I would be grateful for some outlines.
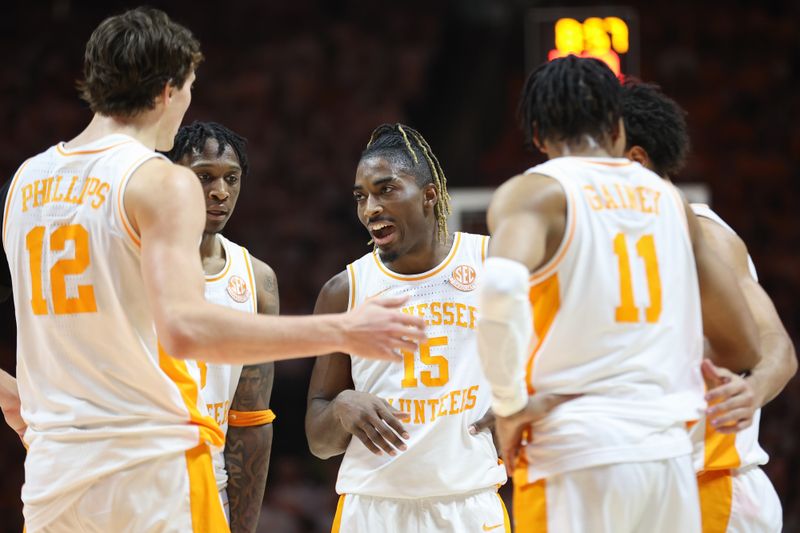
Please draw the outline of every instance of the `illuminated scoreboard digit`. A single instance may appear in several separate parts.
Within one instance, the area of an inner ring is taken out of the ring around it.
[[[634,9],[624,7],[534,8],[527,11],[525,21],[525,51],[526,73],[543,62],[572,54],[584,57],[592,57],[602,60],[620,77],[639,74],[639,45],[638,18]]]

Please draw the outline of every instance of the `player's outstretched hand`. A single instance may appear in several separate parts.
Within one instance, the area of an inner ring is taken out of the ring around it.
[[[709,404],[706,414],[712,425],[721,433],[736,433],[750,426],[758,406],[755,393],[749,382],[744,378],[724,368],[715,366],[709,359],[704,359],[701,368],[708,390],[705,398]]]
[[[399,350],[416,351],[418,343],[426,338],[424,330],[425,324],[422,318],[400,312],[398,308],[408,300],[407,296],[377,298],[368,300],[345,315],[345,344],[343,352],[357,355],[366,358],[396,361],[400,359]]]
[[[565,402],[576,398],[581,395],[567,395],[536,394],[529,396],[528,402],[524,408],[518,412],[507,417],[496,417],[495,426],[495,434],[499,444],[501,456],[505,464],[508,475],[512,476],[520,449],[528,443],[523,440],[523,433],[532,423],[538,421],[555,408]]]
[[[405,451],[407,447],[403,440],[410,438],[400,420],[409,420],[409,414],[395,409],[385,400],[369,393],[350,390],[346,390],[337,395],[333,402],[333,412],[345,430],[359,439],[373,454],[380,455],[384,453],[394,456],[398,451]]]

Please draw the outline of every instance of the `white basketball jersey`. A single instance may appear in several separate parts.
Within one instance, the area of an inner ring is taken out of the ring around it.
[[[743,468],[754,465],[762,465],[768,463],[769,455],[759,446],[758,439],[761,409],[756,409],[751,426],[735,434],[721,434],[709,424],[704,416],[698,423],[692,426],[690,433],[694,446],[694,464],[697,472]],[[696,215],[709,219],[735,234],[735,231],[708,206],[704,204],[690,204]],[[757,281],[758,277],[753,261],[748,254],[747,260],[751,276]]]
[[[526,365],[526,378],[530,393],[580,394],[584,395],[561,405],[534,426],[517,482],[524,483],[578,469],[613,463],[660,460],[690,453],[692,447],[684,424],[697,419],[705,406],[700,368],[703,343],[699,288],[684,208],[675,187],[628,159],[559,157],[527,171],[556,178],[566,192],[567,218],[564,239],[553,258],[531,276],[530,295],[535,327],[531,355]]]
[[[199,377],[189,365],[164,353],[158,341],[142,278],[139,239],[126,217],[122,198],[129,178],[142,163],[160,156],[128,136],[115,134],[69,151],[61,143],[26,161],[14,177],[4,210],[4,244],[12,276],[17,325],[17,377],[27,433],[26,481],[21,494],[25,504],[34,504],[49,516],[25,516],[28,522],[44,523],[97,478],[140,462],[195,447],[203,441],[219,447],[224,438],[217,424],[207,415],[199,391]]]
[[[254,281],[251,257],[246,249],[217,234],[217,237],[223,246],[226,258],[225,265],[219,273],[206,276],[205,294],[207,301],[230,308],[250,313],[257,313],[256,289]],[[228,415],[238,384],[242,369],[242,365],[215,364],[198,362],[202,375],[205,379],[202,388],[202,394],[209,412],[226,435],[228,427]],[[218,491],[224,489],[228,485],[223,452],[212,454]]]
[[[480,282],[489,237],[456,232],[453,246],[445,259],[429,272],[413,275],[403,275],[392,272],[382,263],[377,253],[367,254],[347,267],[350,284],[350,309],[378,294],[410,296],[402,311],[426,318],[428,340],[415,352],[403,352],[403,363],[368,360],[351,355],[352,374],[355,390],[369,392],[387,400],[393,407],[410,414],[410,419],[403,424],[411,436],[407,441],[408,449],[394,456],[373,454],[356,438],[352,438],[340,467],[336,489],[339,494],[357,494],[390,498],[422,498],[458,494],[502,484],[507,480],[488,431],[471,436],[467,428],[489,410],[490,390],[481,370],[477,352],[475,329],[478,317],[476,284]]]

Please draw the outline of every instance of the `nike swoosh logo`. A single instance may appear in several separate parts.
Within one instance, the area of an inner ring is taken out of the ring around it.
[[[501,523],[496,525],[490,526],[489,526],[484,523],[482,527],[483,531],[491,531],[498,528],[503,526],[505,524]]]

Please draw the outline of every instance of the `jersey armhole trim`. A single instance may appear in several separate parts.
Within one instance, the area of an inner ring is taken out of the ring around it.
[[[349,311],[355,308],[356,302],[356,287],[355,268],[353,263],[347,265],[348,276],[349,282],[348,302],[348,306],[347,310]]]
[[[256,314],[258,313],[257,300],[257,289],[254,281],[254,277],[252,265],[250,256],[248,252],[244,247],[240,247],[242,251],[249,280],[251,290],[252,294],[253,306],[253,313]]]
[[[685,204],[677,189],[674,185],[667,183],[667,187],[671,197],[675,203],[684,227],[686,236],[690,245],[692,241],[688,223],[688,214],[686,211]]]
[[[486,258],[488,254],[488,247],[489,237],[487,236],[482,236],[481,247],[481,264],[485,263]]]
[[[136,160],[130,166],[125,172],[118,186],[117,197],[117,214],[125,231],[133,244],[139,249],[141,245],[140,237],[133,227],[125,210],[123,198],[126,189],[130,179],[135,172],[142,164],[151,159],[163,157],[155,153],[148,153]]]
[[[210,275],[205,275],[205,281],[206,283],[218,281],[219,280],[226,276],[233,262],[229,248],[226,242],[222,237],[221,234],[217,234],[217,238],[218,238],[222,246],[223,250],[225,254],[225,263],[222,270],[216,274]],[[241,248],[246,251],[243,247],[239,247]]]
[[[532,283],[537,283],[556,270],[565,256],[573,240],[575,232],[577,207],[575,204],[575,198],[571,189],[568,184],[552,176],[547,176],[557,181],[560,184],[566,195],[567,219],[565,230],[565,234],[554,256],[544,265],[531,273],[529,280]]]
[[[5,251],[6,236],[7,232],[9,215],[10,208],[14,191],[19,178],[25,168],[32,159],[31,157],[21,165],[12,179],[6,199],[3,213],[2,240],[3,247]]]

